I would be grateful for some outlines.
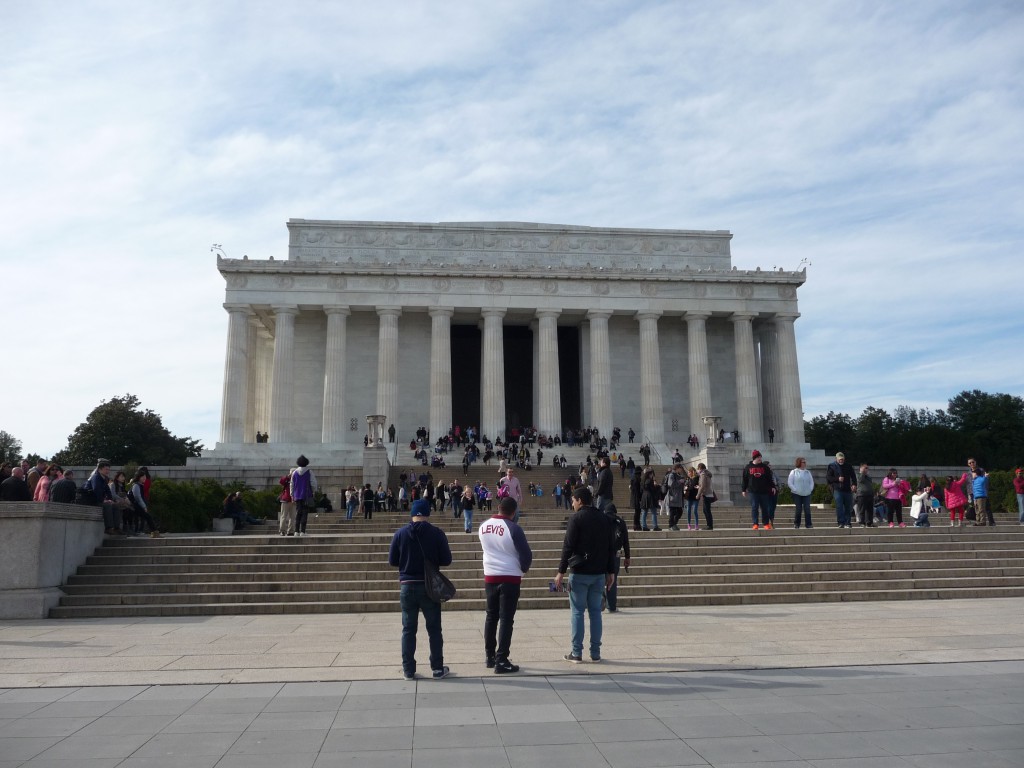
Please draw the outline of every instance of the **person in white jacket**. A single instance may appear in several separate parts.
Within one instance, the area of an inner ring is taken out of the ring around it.
[[[483,553],[486,602],[486,615],[484,627],[485,664],[497,674],[517,673],[520,667],[510,662],[509,657],[514,620],[520,594],[522,577],[532,564],[533,554],[522,529],[514,520],[519,505],[511,496],[500,500],[497,514],[481,524],[478,533]]]
[[[794,526],[797,530],[801,527],[802,515],[805,527],[809,529],[813,527],[810,504],[814,486],[813,478],[810,471],[806,469],[807,463],[805,457],[798,457],[795,462],[795,468],[789,473],[787,484],[791,491],[795,505],[795,513]]]

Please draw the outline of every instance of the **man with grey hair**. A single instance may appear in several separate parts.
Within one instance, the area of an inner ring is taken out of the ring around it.
[[[835,456],[835,461],[828,466],[826,476],[826,482],[832,489],[836,508],[837,522],[838,528],[852,528],[851,519],[853,504],[853,497],[857,484],[857,479],[853,467],[845,462],[845,454],[839,451]]]

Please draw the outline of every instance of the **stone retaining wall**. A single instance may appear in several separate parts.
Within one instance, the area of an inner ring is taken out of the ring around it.
[[[47,617],[51,608],[57,605],[62,594],[60,587],[102,543],[104,530],[101,510],[97,507],[51,503],[21,502],[0,502],[0,619],[37,619]]]

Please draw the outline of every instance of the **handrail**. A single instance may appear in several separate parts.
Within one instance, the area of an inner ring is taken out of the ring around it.
[[[660,451],[656,448],[654,444],[645,433],[640,433],[641,441],[641,445],[648,445],[652,453],[652,457],[657,457],[658,461],[654,461],[653,458],[651,463],[660,465],[665,463],[662,459]]]
[[[398,447],[401,443],[400,434],[396,429],[395,439],[392,445],[391,454],[389,461],[389,465],[392,467],[396,466],[397,460]]]

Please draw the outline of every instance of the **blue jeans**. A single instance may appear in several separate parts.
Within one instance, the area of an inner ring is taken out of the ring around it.
[[[353,519],[353,516],[356,510],[358,503],[355,499],[348,501],[346,508],[346,519],[349,520]]]
[[[465,530],[469,533],[472,529],[473,511],[471,508],[468,509],[464,508],[463,510],[464,526]]]
[[[598,495],[594,497],[594,506],[598,509],[603,512],[605,511],[608,505],[612,503],[612,498]]]
[[[1024,494],[1016,494],[1017,504],[1018,502],[1019,520],[1020,524],[1024,525]]]
[[[834,491],[837,520],[838,525],[845,526],[851,524],[851,519],[853,504],[853,494],[849,491]]]
[[[771,520],[769,507],[770,499],[770,494],[748,492],[751,509],[752,524],[757,525],[759,521],[758,512],[760,508],[760,520],[762,525],[767,525]]]
[[[793,499],[796,507],[794,523],[796,528],[800,528],[803,516],[803,523],[806,528],[812,528],[811,509],[811,495],[804,496],[793,494]]]
[[[569,575],[571,619],[571,632],[572,654],[581,656],[584,636],[584,610],[589,614],[590,624],[590,653],[592,658],[600,658],[601,637],[603,629],[601,607],[606,578],[605,574],[574,574]]]
[[[422,612],[429,640],[431,670],[440,670],[443,666],[443,642],[441,626],[441,605],[427,597],[425,585],[421,582],[400,584],[400,602],[402,613],[402,630],[401,645],[403,672],[408,675],[416,673],[415,656],[419,613]]]
[[[699,507],[698,509],[699,499],[687,499],[687,522],[689,526],[691,523],[691,516],[692,518],[692,523],[695,528],[699,528]]]
[[[648,509],[644,509],[642,512],[642,519],[641,526],[644,530],[648,528],[648,514],[652,515],[653,519],[653,528],[658,528],[658,507]]]

